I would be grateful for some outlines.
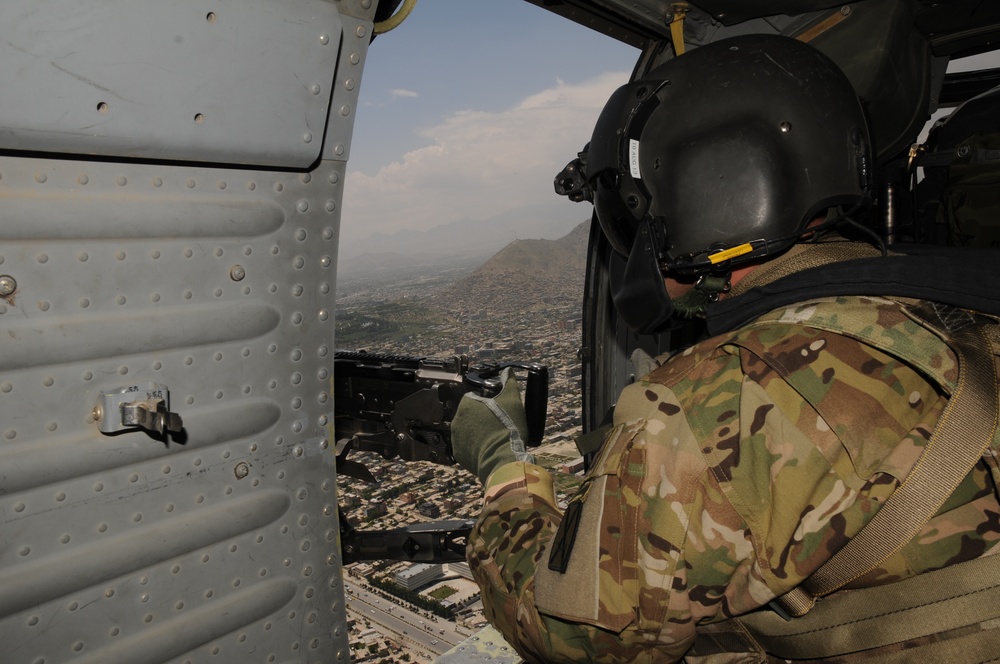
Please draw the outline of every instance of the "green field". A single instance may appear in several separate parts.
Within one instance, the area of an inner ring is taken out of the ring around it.
[[[434,333],[434,328],[452,322],[443,316],[421,305],[397,301],[372,305],[362,308],[338,308],[336,312],[336,336],[338,347],[350,349],[387,341]]]
[[[428,594],[435,599],[439,600],[443,600],[457,593],[457,590],[448,586],[441,586]]]

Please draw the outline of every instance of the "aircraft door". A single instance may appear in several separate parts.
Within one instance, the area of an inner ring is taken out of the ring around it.
[[[0,5],[0,404],[0,662],[346,662],[350,660],[340,560],[334,459],[328,426],[332,420],[333,314],[341,200],[357,96],[375,9],[369,0],[173,0],[13,0]]]

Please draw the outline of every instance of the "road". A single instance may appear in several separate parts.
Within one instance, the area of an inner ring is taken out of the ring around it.
[[[344,580],[348,612],[363,616],[380,627],[386,634],[410,643],[436,656],[443,653],[467,637],[457,631],[454,623],[440,619],[434,620],[390,601],[373,592],[372,589],[345,575]]]

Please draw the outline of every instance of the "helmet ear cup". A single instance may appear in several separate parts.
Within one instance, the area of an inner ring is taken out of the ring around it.
[[[647,220],[641,224],[626,258],[621,255],[611,255],[609,265],[609,284],[612,297],[619,315],[629,328],[641,334],[654,334],[669,329],[674,308],[660,270],[656,247],[655,232],[651,227],[651,222]]]
[[[619,194],[618,188],[602,183],[594,188],[595,211],[599,211],[595,215],[604,233],[612,247],[619,255],[627,257],[631,250],[635,237],[636,222],[631,216],[625,206],[625,202]]]

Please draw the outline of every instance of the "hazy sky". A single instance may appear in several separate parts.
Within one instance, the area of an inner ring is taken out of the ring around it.
[[[598,113],[613,90],[627,81],[639,51],[521,0],[419,0],[411,16],[398,28],[377,38],[371,44],[362,79],[358,112],[349,163],[342,219],[342,246],[349,251],[351,242],[377,232],[391,233],[402,228],[423,229],[465,219],[485,219],[514,208],[540,203],[562,203],[568,219],[586,218],[588,211],[553,194],[552,178],[588,142]]]
[[[419,0],[411,16],[398,28],[376,38],[370,47],[363,75],[343,205],[341,247],[350,253],[352,243],[377,233],[392,233],[405,228],[423,230],[457,221],[490,219],[522,207],[552,204],[555,215],[564,215],[568,223],[576,223],[590,214],[583,204],[574,204],[553,194],[552,178],[589,140],[595,120],[611,91],[627,81],[639,51],[521,0]],[[997,65],[997,53],[974,60],[976,66]]]

